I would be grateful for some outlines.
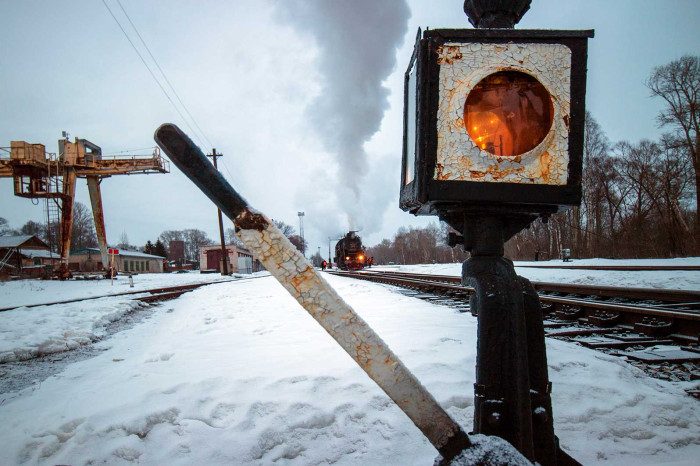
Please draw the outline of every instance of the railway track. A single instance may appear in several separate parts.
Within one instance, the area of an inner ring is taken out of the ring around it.
[[[218,281],[168,287],[159,287],[150,289],[109,294],[96,296],[86,297],[50,302],[0,308],[0,312],[8,311],[22,307],[30,308],[42,306],[46,306],[71,303],[98,299],[117,296],[142,295],[145,296],[135,296],[134,300],[148,303],[168,300],[176,298],[185,293],[204,286],[215,284],[226,283],[239,280],[222,280]]]
[[[689,290],[666,290],[533,282],[542,303],[545,330],[548,337],[572,341],[587,347],[626,358],[629,362],[655,377],[670,380],[700,380],[700,292]],[[356,272],[329,272],[337,275],[388,284],[403,288],[407,294],[453,307],[463,312],[470,311],[468,301],[474,289],[461,285],[461,277],[378,271],[360,271]],[[692,396],[700,397],[700,391],[693,391]]]

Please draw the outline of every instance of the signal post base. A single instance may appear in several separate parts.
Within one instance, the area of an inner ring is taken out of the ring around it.
[[[506,440],[531,461],[546,465],[579,464],[559,448],[558,441],[554,434],[553,420],[542,315],[539,299],[535,289],[528,280],[516,274],[512,261],[504,257],[504,245],[507,240],[537,218],[537,214],[461,212],[440,216],[463,234],[462,241],[465,249],[471,252],[471,257],[463,263],[462,285],[474,287],[475,292],[470,299],[470,308],[478,317],[474,428],[474,433],[497,436]]]

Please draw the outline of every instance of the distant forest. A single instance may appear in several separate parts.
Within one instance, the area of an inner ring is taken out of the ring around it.
[[[199,247],[216,243],[204,231],[192,228],[180,230],[165,230],[154,241],[148,240],[145,245],[140,246],[131,244],[125,231],[120,234],[118,242],[110,242],[109,246],[124,250],[139,251],[146,253],[168,258],[170,241],[183,241],[185,260],[194,263],[199,263]],[[75,202],[73,213],[73,224],[71,238],[71,251],[94,247],[98,245],[92,214],[88,207],[79,202]],[[35,235],[48,244],[54,252],[58,252],[59,246],[58,237],[59,225],[55,224],[48,228],[46,224],[28,220],[20,229],[13,229],[5,218],[0,217],[0,235]],[[277,220],[272,221],[297,249],[308,248],[308,243],[300,237],[292,226]],[[226,228],[225,233],[225,240],[227,244],[242,244],[235,234],[233,228]]]

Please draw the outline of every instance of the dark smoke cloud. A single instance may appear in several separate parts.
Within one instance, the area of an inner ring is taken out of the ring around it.
[[[334,154],[339,167],[336,193],[341,207],[347,215],[350,229],[361,228],[366,221],[362,216],[367,209],[362,206],[363,196],[361,185],[368,172],[368,157],[363,146],[379,129],[385,111],[388,107],[389,89],[382,85],[396,65],[396,50],[402,44],[411,12],[404,0],[283,0],[276,4],[282,19],[292,25],[300,32],[312,36],[319,50],[318,63],[322,89],[318,96],[307,109],[307,114],[328,152]]]

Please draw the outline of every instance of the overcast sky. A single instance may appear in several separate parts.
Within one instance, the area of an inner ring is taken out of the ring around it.
[[[212,146],[225,155],[218,161],[223,174],[252,206],[299,229],[297,212],[305,211],[304,226],[310,252],[328,253],[328,239],[357,228],[368,246],[392,236],[400,226],[424,225],[435,218],[417,218],[398,209],[402,131],[403,79],[418,27],[470,28],[460,0],[219,0],[175,1],[119,0],[203,134],[192,121],[185,122],[156,83],[101,0],[0,0],[0,146],[9,146],[12,139],[43,144],[53,153],[63,130],[101,146],[104,154],[151,153],[155,128],[166,121],[179,125],[209,154]],[[700,55],[700,2],[694,0],[533,0],[518,29],[595,29],[595,38],[589,41],[587,107],[613,141],[657,138],[661,133],[654,122],[662,102],[651,98],[643,82],[653,68],[687,54]],[[197,228],[218,239],[216,209],[174,166],[171,174],[117,176],[103,180],[102,189],[108,242],[115,244],[123,232],[135,246],[157,238],[163,230]],[[10,178],[0,180],[0,214],[16,229],[29,220],[45,222],[44,207],[14,196]],[[152,61],[116,0],[105,0],[175,103],[179,103]],[[85,181],[78,179],[77,201],[90,205]]]

